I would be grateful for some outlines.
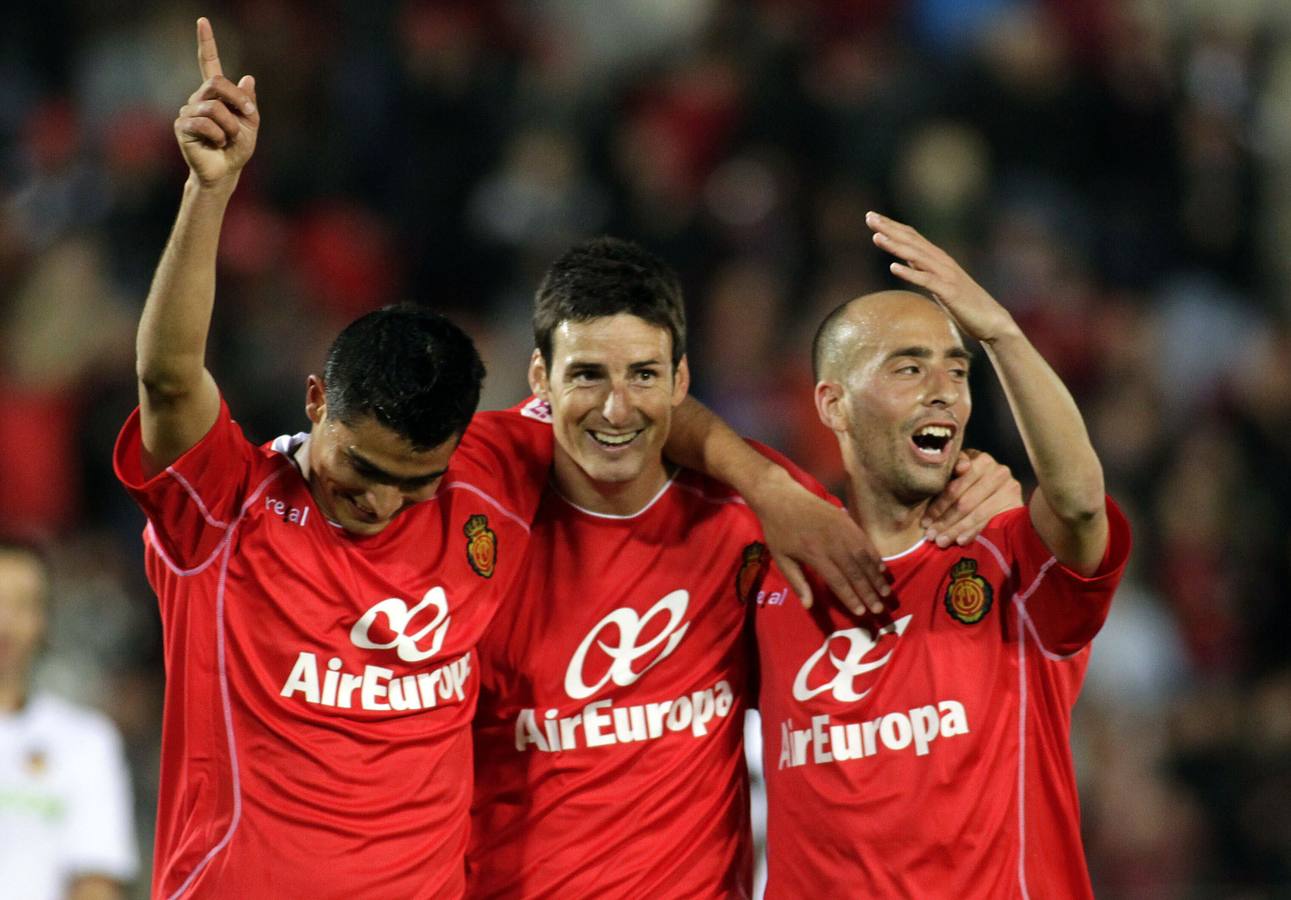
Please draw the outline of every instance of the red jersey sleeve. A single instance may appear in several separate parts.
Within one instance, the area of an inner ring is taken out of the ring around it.
[[[1106,503],[1109,526],[1108,544],[1102,561],[1095,574],[1084,576],[1059,563],[1034,528],[1028,510],[1024,507],[1002,514],[1011,518],[1005,527],[1014,561],[1017,596],[1022,608],[1024,621],[1044,650],[1052,656],[1066,657],[1076,653],[1092,641],[1105,621],[1114,592],[1124,573],[1132,544],[1130,524],[1116,503],[1108,496]]]
[[[508,410],[479,412],[474,416],[453,456],[447,480],[468,482],[492,494],[495,501],[514,511],[526,522],[532,521],[548,480],[553,458],[553,439],[549,416],[536,415],[526,410],[541,401],[533,400]]]
[[[217,420],[204,437],[162,472],[148,479],[144,474],[140,410],[135,408],[120,432],[114,450],[114,469],[117,477],[148,518],[158,545],[177,569],[192,569],[208,559],[223,539],[229,526],[240,512],[257,448],[247,440],[222,398]]]

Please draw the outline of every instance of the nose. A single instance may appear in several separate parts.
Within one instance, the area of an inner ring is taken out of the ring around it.
[[[404,500],[402,493],[395,487],[387,485],[372,485],[363,496],[365,506],[381,519],[387,519],[393,516],[402,507]]]
[[[602,415],[608,424],[616,427],[625,425],[630,422],[631,412],[626,383],[615,382],[611,384],[602,406]]]
[[[935,367],[930,371],[927,390],[925,396],[925,403],[930,406],[947,407],[954,405],[960,397],[960,393],[963,389],[963,384],[959,381],[949,372]]]

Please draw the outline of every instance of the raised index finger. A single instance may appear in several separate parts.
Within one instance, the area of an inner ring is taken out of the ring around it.
[[[223,74],[220,62],[211,24],[205,17],[200,17],[197,21],[197,35],[199,67],[203,80],[207,80],[215,76]]]

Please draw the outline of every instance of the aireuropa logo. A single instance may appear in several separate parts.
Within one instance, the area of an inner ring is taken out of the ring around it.
[[[617,609],[607,615],[588,632],[571,659],[565,676],[565,690],[572,699],[584,699],[593,695],[611,681],[618,686],[629,686],[674,651],[687,632],[690,623],[683,623],[688,604],[688,591],[678,590],[667,594],[642,615],[627,606]],[[585,669],[593,643],[610,662],[608,668],[596,682],[589,686],[585,678]],[[657,633],[642,642],[642,635],[649,633],[649,625],[655,618],[667,614],[668,620]],[[617,632],[617,640],[609,643],[597,639],[612,629]],[[653,653],[662,645],[662,649],[638,671],[633,665]]]
[[[300,651],[279,693],[283,697],[319,707],[401,713],[435,708],[441,705],[467,702],[472,650],[435,667],[403,672],[369,662],[359,671],[348,671],[340,655],[322,658],[314,651]],[[443,587],[428,589],[420,602],[410,608],[402,598],[386,598],[371,606],[352,627],[349,638],[360,649],[392,651],[405,663],[420,663],[441,652],[451,620]]]
[[[895,648],[875,659],[866,661],[865,657],[877,647],[880,638],[886,634],[902,635],[913,618],[911,613],[888,624],[872,635],[869,630],[858,627],[834,632],[827,637],[821,647],[811,655],[798,672],[793,685],[793,695],[796,700],[804,702],[829,691],[838,702],[855,702],[869,693],[870,688],[857,692],[855,679],[887,664]],[[826,657],[832,665],[834,672],[826,674],[827,680],[814,686],[809,685],[817,667]],[[841,657],[835,655],[832,649],[836,641],[846,642],[846,653]]]
[[[384,650],[395,650],[400,660],[410,663],[420,662],[435,656],[442,647],[451,621],[445,591],[437,586],[428,590],[419,603],[410,609],[402,598],[388,598],[380,601],[367,610],[351,629],[350,638],[353,644],[361,649]],[[386,625],[381,625],[377,619],[385,616]],[[425,611],[433,610],[427,622]],[[419,624],[415,631],[408,632],[415,624]]]

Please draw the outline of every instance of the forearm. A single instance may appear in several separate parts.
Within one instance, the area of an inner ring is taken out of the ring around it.
[[[681,466],[701,472],[727,484],[742,494],[756,487],[759,481],[783,469],[756,451],[718,416],[693,397],[688,397],[674,413],[665,452],[668,458]]]
[[[192,176],[186,185],[177,219],[150,288],[137,335],[137,368],[145,471],[153,475],[172,463],[204,436],[219,415],[219,391],[205,366],[205,352],[214,300],[216,258],[221,224],[236,178],[217,187],[201,188]]]
[[[858,525],[841,509],[820,498],[797,482],[788,470],[755,450],[717,415],[689,397],[675,413],[665,454],[674,462],[724,482],[741,494],[762,525],[766,542],[778,566],[804,604],[810,607],[813,595],[799,565],[806,565],[820,574],[840,601],[857,615],[882,612],[889,591],[877,551]]]
[[[1024,442],[1040,490],[1052,511],[1063,523],[1078,524],[1098,517],[1104,510],[1104,483],[1102,469],[1075,401],[1057,375],[1021,331],[1014,326],[983,345],[995,368]]]
[[[682,466],[705,474],[730,486],[754,505],[760,488],[770,480],[792,479],[783,468],[756,451],[722,419],[694,398],[688,397],[674,413],[665,452],[668,459]]]
[[[201,390],[206,379],[204,365],[206,345],[214,301],[216,262],[220,229],[236,180],[214,187],[200,187],[192,176],[185,185],[178,216],[156,272],[142,313],[137,336],[137,371],[142,401],[162,402]]]

